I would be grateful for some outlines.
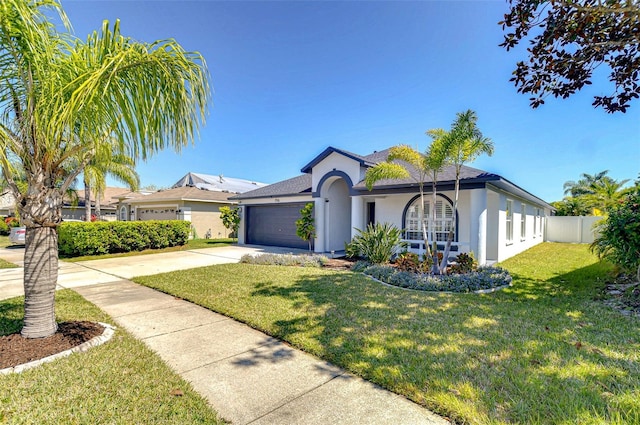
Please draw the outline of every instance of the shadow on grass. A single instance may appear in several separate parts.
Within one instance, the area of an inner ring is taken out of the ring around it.
[[[273,335],[303,347],[309,339],[319,343],[314,353],[363,377],[459,421],[537,423],[566,421],[574,423],[586,418],[625,423],[640,419],[640,401],[637,396],[640,385],[640,371],[637,360],[640,341],[639,325],[592,301],[603,283],[607,267],[597,263],[544,280],[514,274],[514,287],[488,295],[419,293],[381,286],[362,277],[348,273],[303,276],[289,287],[264,281],[251,295],[255,297],[280,297],[288,301],[299,314],[294,318],[274,321]]]

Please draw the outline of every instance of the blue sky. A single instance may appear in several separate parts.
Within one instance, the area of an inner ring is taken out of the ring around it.
[[[189,171],[235,177],[270,183],[298,175],[301,168],[329,145],[365,155],[403,142],[424,151],[431,140],[423,133],[430,128],[448,128],[458,112],[471,108],[477,112],[479,129],[496,145],[493,157],[481,157],[470,166],[498,174],[547,201],[562,199],[564,181],[578,179],[581,174],[610,170],[610,177],[636,179],[640,170],[640,102],[636,101],[626,114],[608,114],[591,106],[593,94],[609,94],[612,90],[603,71],[591,87],[567,100],[549,98],[537,111],[529,107],[528,96],[518,94],[509,79],[517,61],[526,58],[522,48],[508,53],[497,45],[503,40],[499,22],[507,9],[507,1],[335,2],[153,1],[115,1],[75,0],[62,2],[79,38],[100,28],[103,19],[120,19],[122,33],[142,42],[174,37],[186,49],[201,51],[209,66],[214,93],[207,123],[195,145],[187,148],[179,155],[167,150],[137,167],[143,185],[169,186]]]

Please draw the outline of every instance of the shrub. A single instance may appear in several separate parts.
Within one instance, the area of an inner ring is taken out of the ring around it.
[[[264,254],[256,255],[246,254],[241,257],[240,262],[248,264],[273,265],[290,266],[315,267],[321,267],[326,263],[327,259],[325,256],[315,255],[274,254]]]
[[[490,289],[511,284],[512,279],[508,272],[502,268],[494,267],[483,267],[479,268],[475,271],[465,274],[441,275],[436,276],[423,274],[417,274],[406,271],[399,271],[390,266],[380,265],[371,265],[362,270],[363,273],[388,284],[405,288],[428,291],[464,292],[471,292],[486,289]]]
[[[420,262],[419,257],[417,254],[409,252],[399,254],[395,262],[397,269],[401,271],[406,271],[415,273],[419,271],[420,266]]]
[[[636,188],[621,201],[619,205],[610,212],[608,217],[595,225],[600,234],[591,245],[591,250],[596,253],[599,257],[610,261],[624,271],[637,274],[640,281],[640,188]]]
[[[20,224],[19,220],[15,217],[9,216],[10,217],[6,217],[4,221],[8,226],[9,227],[19,227],[20,225]]]
[[[223,226],[231,232],[230,237],[237,237],[239,227],[241,219],[240,208],[236,207],[222,206],[220,209],[220,218],[223,224]]]
[[[406,243],[401,241],[401,231],[396,227],[388,223],[377,223],[374,225],[370,223],[365,231],[355,229],[358,233],[351,242],[348,251],[355,253],[360,256],[375,264],[381,264],[389,262],[391,258],[398,250],[407,247]]]
[[[474,258],[472,254],[461,253],[455,258],[455,263],[448,267],[448,272],[454,274],[458,274],[469,273],[477,268],[477,263]]]
[[[0,235],[6,236],[10,234],[10,228],[6,223],[5,221],[0,221]]]
[[[164,221],[110,222],[95,222],[89,223],[81,222],[63,222],[58,228],[58,243],[60,256],[67,257],[136,251],[147,249],[156,249],[174,246],[180,246],[186,244],[189,234],[190,222],[178,220],[162,220]]]

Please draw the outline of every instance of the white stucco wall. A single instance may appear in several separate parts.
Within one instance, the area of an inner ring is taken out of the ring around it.
[[[318,184],[325,175],[334,171],[341,171],[347,174],[354,185],[360,181],[361,169],[359,162],[340,154],[333,152],[322,161],[312,168],[312,191],[315,192],[318,190]]]
[[[544,229],[546,225],[546,219],[550,214],[550,210],[531,203],[522,199],[506,193],[498,192],[500,209],[499,212],[499,226],[498,253],[497,261],[503,261],[528,249],[544,241]],[[507,243],[506,224],[506,209],[507,199],[513,200],[513,240]],[[526,226],[526,231],[524,237],[521,233],[521,204],[525,202]],[[534,235],[534,218],[538,207],[543,218],[539,220]]]

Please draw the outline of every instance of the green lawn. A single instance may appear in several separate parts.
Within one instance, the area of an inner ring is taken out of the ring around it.
[[[193,239],[188,241],[186,245],[171,247],[160,249],[150,249],[142,251],[137,251],[122,253],[98,255],[76,257],[70,258],[60,258],[63,260],[69,262],[75,262],[100,259],[135,256],[142,255],[179,251],[227,246],[237,242],[237,239],[226,238],[222,239]]]
[[[487,295],[421,293],[383,286],[360,275],[317,269],[239,264],[216,266],[140,278],[135,281],[194,302],[242,321],[349,370],[458,422],[478,424],[535,423],[627,424],[640,423],[640,320],[625,317],[595,301],[611,268],[590,254],[586,246],[545,243],[503,263],[515,278],[513,288]]]
[[[0,423],[43,424],[218,424],[224,423],[200,396],[142,343],[122,330],[117,330],[113,338],[109,341],[84,353],[78,353],[18,374],[0,375]],[[56,293],[56,310],[59,321],[78,320],[88,320],[112,323],[111,319],[94,306],[72,291],[64,290]],[[0,336],[17,332],[21,327],[23,298],[0,301]],[[174,390],[183,391],[183,396],[171,395]]]
[[[9,239],[9,236],[1,235],[0,236],[0,247],[4,248],[5,247],[12,245],[12,244]]]

